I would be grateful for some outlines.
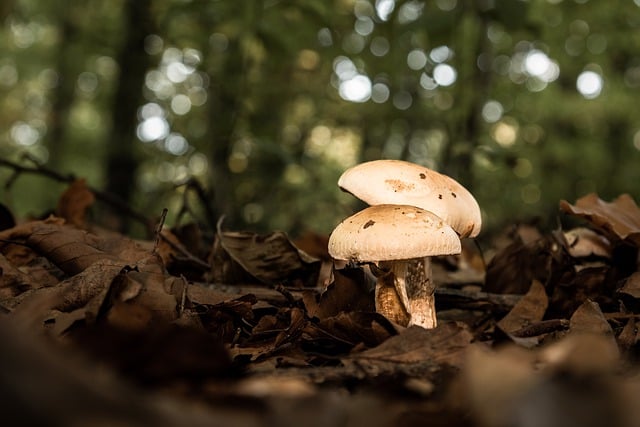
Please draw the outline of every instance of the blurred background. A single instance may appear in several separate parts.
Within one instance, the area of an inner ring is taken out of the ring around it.
[[[486,234],[513,222],[538,216],[555,225],[559,199],[573,200],[591,191],[608,200],[626,191],[637,199],[640,193],[640,109],[640,1],[548,0],[305,0],[79,0],[69,1],[3,0],[0,6],[0,159],[86,178],[90,185],[117,195],[151,218],[169,207],[169,223],[176,220],[186,202],[189,219],[211,224],[224,213],[225,227],[261,231],[279,229],[296,236],[305,231],[327,232],[359,206],[352,196],[339,192],[336,182],[343,170],[359,162],[382,158],[399,158],[422,164],[452,176],[469,188],[482,206]],[[1,199],[20,218],[51,210],[65,185],[43,175],[20,173],[0,165]]]

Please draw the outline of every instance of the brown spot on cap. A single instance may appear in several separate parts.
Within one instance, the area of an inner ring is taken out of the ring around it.
[[[385,184],[394,192],[404,192],[413,191],[415,187],[415,184],[401,180],[397,179],[386,179]]]
[[[438,197],[438,199],[442,199],[443,198],[442,194],[439,194]]]
[[[421,179],[426,179],[426,175],[425,173],[421,173],[419,174],[420,178]]]
[[[458,196],[453,192],[451,192],[451,195],[455,198]]]
[[[374,225],[376,221],[370,220],[368,221],[364,224],[363,229],[369,228],[370,227]]]

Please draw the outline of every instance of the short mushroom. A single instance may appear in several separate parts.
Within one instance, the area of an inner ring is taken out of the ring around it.
[[[376,160],[357,165],[344,172],[337,183],[342,190],[350,193],[370,205],[391,204],[416,206],[434,213],[455,230],[461,238],[477,236],[481,228],[481,213],[478,203],[469,191],[452,178],[420,165],[400,160]],[[402,291],[398,290],[399,297],[410,317],[409,324],[417,324],[424,327],[435,327],[435,319],[432,325],[429,313],[422,313],[423,307],[433,305],[422,300],[432,300],[435,287],[431,282],[431,260],[426,258],[420,261],[414,261],[411,269],[415,271],[423,271],[429,282],[429,289],[421,289],[410,287]],[[410,286],[420,282],[406,282]],[[427,292],[431,292],[430,296],[426,296]]]
[[[391,320],[406,326],[407,311],[411,316],[412,323],[428,328],[436,327],[435,303],[433,295],[434,287],[431,279],[430,256],[456,254],[461,252],[460,240],[454,230],[441,219],[433,213],[415,206],[399,205],[376,205],[367,208],[342,221],[331,234],[328,245],[330,255],[335,258],[358,263],[375,263],[379,269],[376,287],[376,310]],[[407,290],[414,295],[413,299],[408,299]],[[402,304],[389,299],[400,298]]]

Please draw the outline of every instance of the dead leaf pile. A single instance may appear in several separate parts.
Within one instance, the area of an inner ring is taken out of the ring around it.
[[[0,402],[9,425],[18,424],[20,414],[29,413],[29,425],[82,425],[115,422],[125,425],[423,425],[427,417],[433,424],[493,426],[638,425],[638,318],[640,314],[640,273],[637,262],[640,244],[640,210],[626,194],[608,204],[593,194],[559,207],[567,215],[584,223],[578,228],[545,233],[532,226],[515,227],[490,261],[485,272],[478,270],[478,254],[466,244],[464,255],[436,260],[437,302],[441,322],[437,329],[401,328],[374,311],[372,279],[365,269],[358,267],[335,269],[322,244],[327,238],[306,236],[296,245],[283,233],[259,234],[224,230],[220,222],[216,230],[202,230],[191,224],[158,231],[155,241],[137,241],[92,225],[85,214],[95,199],[80,181],[66,191],[55,212],[60,216],[8,225],[0,233],[0,342]]]

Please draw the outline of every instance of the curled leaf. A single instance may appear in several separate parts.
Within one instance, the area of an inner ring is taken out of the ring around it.
[[[560,207],[561,211],[584,218],[590,222],[593,226],[621,239],[628,239],[640,245],[640,209],[630,195],[624,193],[611,202],[606,202],[601,199],[595,193],[591,193],[579,199],[572,205],[563,199],[560,203]]]

